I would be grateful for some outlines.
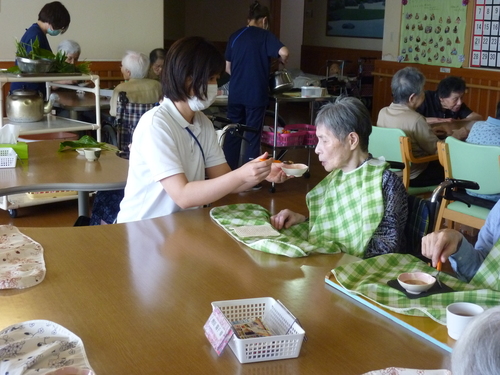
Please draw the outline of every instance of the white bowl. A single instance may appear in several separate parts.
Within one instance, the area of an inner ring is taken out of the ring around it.
[[[419,294],[428,290],[435,284],[436,278],[431,275],[427,273],[421,272],[413,272],[409,273],[403,273],[399,275],[397,279],[399,283],[408,293],[415,294]]]
[[[84,148],[76,148],[75,150],[79,155],[84,156]]]
[[[304,164],[282,164],[282,169],[286,174],[288,176],[292,176],[299,177],[303,175],[308,169],[308,166]]]

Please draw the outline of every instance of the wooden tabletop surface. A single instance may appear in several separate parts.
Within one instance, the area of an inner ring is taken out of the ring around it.
[[[95,94],[88,92],[78,92],[75,90],[58,90],[54,91],[60,98],[53,104],[57,107],[74,111],[85,111],[95,109]],[[110,107],[110,99],[108,98],[105,99],[101,97],[100,100],[100,107],[104,109]]]
[[[128,171],[128,161],[119,157],[113,151],[102,151],[99,160],[95,162],[88,162],[84,156],[79,156],[77,152],[72,150],[62,152],[58,152],[60,141],[54,141],[32,142],[28,143],[28,160],[17,160],[16,168],[0,169],[0,195],[5,195],[32,191],[55,190],[105,190],[123,188],[126,182]]]
[[[43,246],[47,272],[45,280],[39,285],[23,290],[0,290],[0,327],[35,319],[51,320],[69,329],[83,340],[89,360],[97,374],[361,374],[372,370],[396,366],[410,368],[448,368],[449,354],[326,285],[325,277],[334,266],[357,259],[346,255],[317,255],[295,259],[258,252],[237,243],[209,218],[209,209],[185,211],[161,218],[131,223],[92,227],[24,228],[19,229]],[[210,315],[212,301],[253,298],[272,297],[281,301],[300,321],[308,337],[298,358],[241,365],[229,348],[218,358],[204,335],[203,326]]]

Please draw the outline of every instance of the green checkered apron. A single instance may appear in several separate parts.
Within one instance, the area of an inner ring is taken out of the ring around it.
[[[373,165],[369,162],[349,173],[345,174],[338,170],[331,173],[307,195],[306,199],[310,212],[310,221],[295,225],[290,228],[281,230],[279,236],[270,238],[248,237],[242,237],[235,233],[234,228],[239,226],[262,225],[270,225],[270,213],[261,206],[253,204],[238,204],[212,208],[210,216],[227,232],[238,241],[245,244],[255,250],[292,257],[302,257],[314,253],[337,253],[341,251],[357,256],[362,257],[370,239],[382,219],[384,211],[384,206],[381,188],[382,180],[382,174],[386,167],[385,165]]]
[[[441,272],[440,281],[456,291],[449,293],[436,294],[416,299],[410,299],[402,292],[387,285],[387,281],[396,279],[400,273],[409,272],[425,272],[436,275],[436,270],[411,255],[405,254],[387,254],[337,267],[332,272],[341,286],[352,293],[360,295],[394,312],[415,316],[428,316],[440,324],[446,324],[446,307],[450,304],[456,302],[471,302],[480,305],[486,309],[500,304],[500,289],[498,288],[500,264],[500,240],[494,247],[469,285],[451,276]]]
[[[307,195],[306,200],[310,213],[309,243],[319,247],[339,249],[354,256],[363,257],[369,242],[382,219],[384,214],[384,204],[382,192],[382,175],[388,164],[381,164],[376,160],[370,160],[355,170],[345,174],[340,170],[333,171],[324,179]]]

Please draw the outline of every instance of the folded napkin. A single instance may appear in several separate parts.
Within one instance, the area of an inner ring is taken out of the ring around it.
[[[391,367],[386,369],[373,371],[363,374],[364,375],[451,375],[451,371],[444,369],[429,370],[413,369],[399,368]]]
[[[388,281],[397,278],[399,274],[406,272],[425,272],[435,274],[436,270],[417,258],[407,254],[387,254],[339,266],[331,271],[340,285],[351,293],[360,295],[392,311],[406,315],[419,316],[427,316],[441,324],[446,324],[446,307],[450,304],[456,302],[471,302],[479,305],[486,309],[500,304],[500,292],[475,285],[463,282],[447,274],[441,273],[440,278],[441,282],[452,288],[455,292],[435,294],[416,299],[410,299],[402,292],[387,285]]]
[[[20,232],[16,227],[9,225],[0,225],[0,289],[24,289],[38,284],[43,281],[46,272],[42,246]]]
[[[34,320],[12,325],[0,331],[0,374],[19,375],[95,375],[87,359],[83,344],[80,338],[70,331],[54,322],[43,320]]]

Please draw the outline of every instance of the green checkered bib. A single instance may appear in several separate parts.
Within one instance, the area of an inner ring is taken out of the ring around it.
[[[210,213],[211,217],[227,232],[238,241],[255,250],[292,257],[302,257],[314,253],[336,253],[343,251],[356,256],[363,256],[370,239],[383,217],[384,206],[381,188],[382,174],[385,169],[385,164],[377,166],[368,162],[354,171],[347,174],[337,171],[331,173],[306,196],[310,212],[310,223],[305,222],[280,231],[279,236],[269,238],[253,237],[241,237],[233,229],[242,226],[270,225],[270,213],[263,207],[253,204],[237,204],[213,208]]]
[[[384,204],[382,190],[382,174],[388,165],[376,159],[371,159],[355,170],[345,174],[340,170],[333,171],[312,190],[308,194],[306,199],[310,214],[309,242],[319,247],[336,248],[355,256],[363,257],[368,244],[384,215]]]
[[[387,281],[396,279],[400,273],[409,272],[425,272],[436,275],[436,270],[411,255],[405,254],[387,254],[337,267],[332,272],[341,286],[352,293],[360,295],[394,312],[415,316],[428,316],[440,324],[446,324],[446,307],[450,304],[456,302],[471,302],[480,305],[486,309],[500,304],[500,292],[498,288],[498,281],[500,266],[500,240],[492,250],[470,284],[465,283],[445,273],[441,273],[440,278],[441,282],[455,290],[454,292],[437,294],[415,299],[410,299],[402,292],[387,285]]]

